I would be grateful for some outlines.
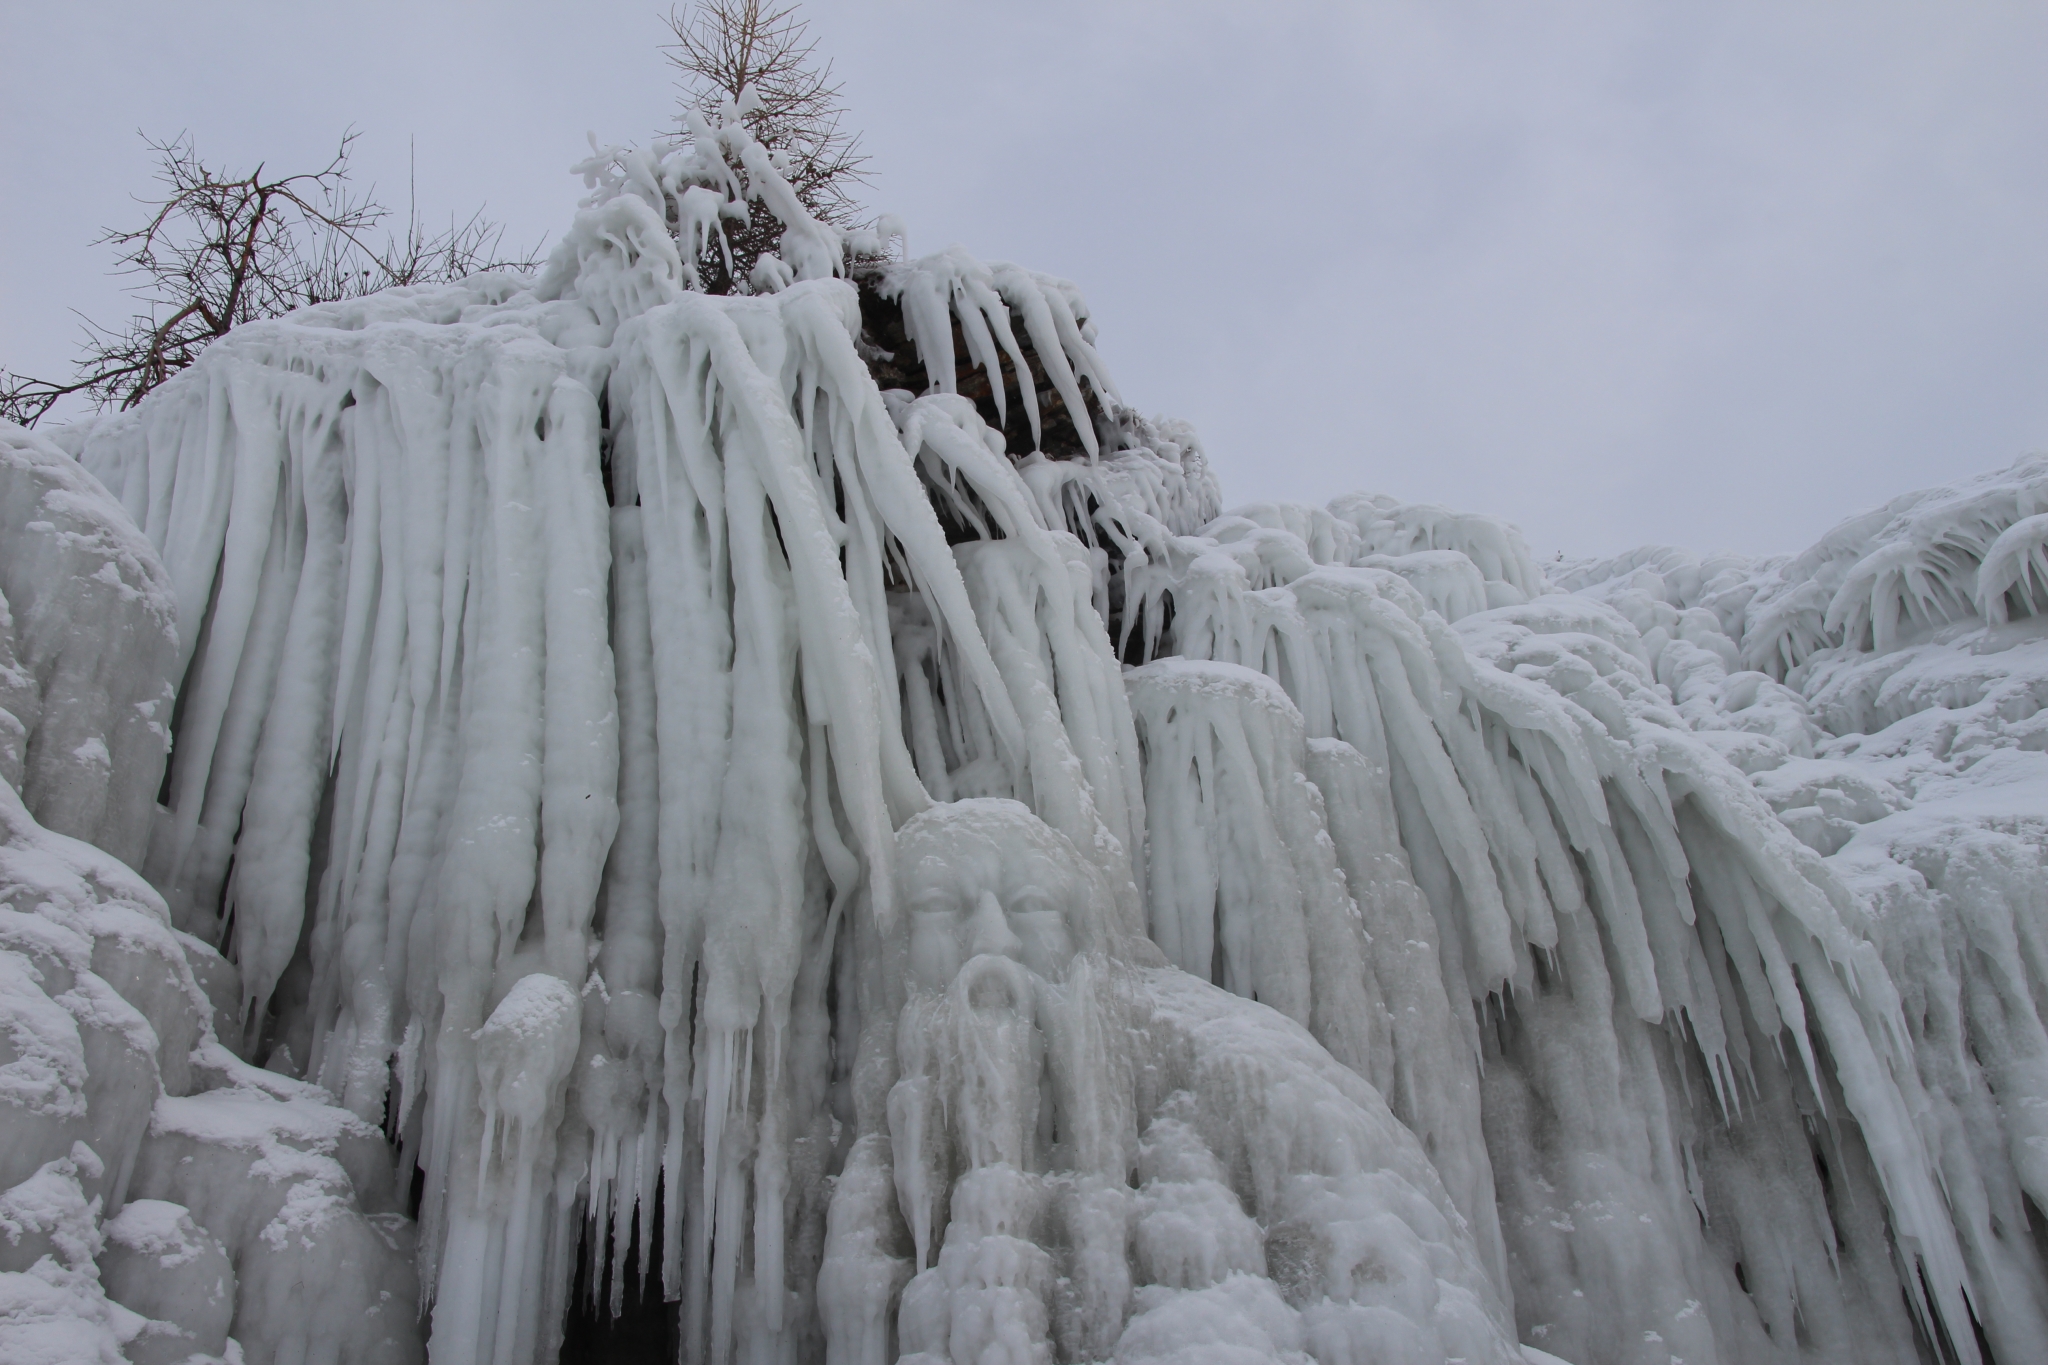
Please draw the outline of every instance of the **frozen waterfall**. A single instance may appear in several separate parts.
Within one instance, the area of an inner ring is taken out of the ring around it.
[[[651,149],[593,148],[587,202],[542,272],[394,290],[240,327],[133,411],[42,434],[0,426],[0,1353],[17,1361],[525,1363],[595,1358],[887,1365],[1217,1362],[1639,1365],[2041,1360],[2048,1345],[2048,459],[1892,502],[1791,558],[1700,557],[1671,548],[1543,566],[1495,519],[1364,495],[1226,514],[1193,431],[1124,405],[1073,285],[956,249],[910,258],[899,225],[850,235],[811,220],[734,117]],[[692,260],[752,198],[787,228],[744,295],[701,293]]]

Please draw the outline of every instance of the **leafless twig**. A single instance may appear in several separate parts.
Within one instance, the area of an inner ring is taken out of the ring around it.
[[[236,177],[203,162],[188,135],[145,142],[158,157],[159,196],[145,200],[151,216],[140,229],[108,231],[98,240],[118,251],[117,272],[135,278],[129,290],[144,307],[121,328],[86,322],[86,341],[70,382],[50,381],[0,370],[0,416],[31,426],[68,395],[82,394],[99,406],[131,407],[237,324],[290,312],[295,307],[365,294],[391,285],[451,280],[497,265],[531,266],[532,262],[497,259],[503,229],[477,215],[440,233],[428,233],[414,206],[404,236],[373,245],[369,235],[390,216],[369,192],[355,194],[349,182],[349,160],[356,134],[345,133],[329,163],[317,170],[267,177],[265,165]]]
[[[771,153],[807,210],[821,221],[841,226],[856,225],[862,210],[852,191],[867,182],[859,135],[843,130],[842,86],[833,81],[831,63],[817,58],[816,43],[794,4],[765,4],[760,0],[703,0],[667,18],[676,41],[667,48],[670,61],[680,72],[681,102],[708,115],[750,90],[754,95],[743,117],[749,133]],[[726,230],[734,261],[729,275],[721,252],[708,252],[698,264],[708,292],[728,292],[735,280],[745,279],[759,256],[774,249],[782,227],[762,205],[755,203],[748,224]]]

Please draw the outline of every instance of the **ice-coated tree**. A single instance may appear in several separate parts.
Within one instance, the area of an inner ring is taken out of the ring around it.
[[[667,21],[675,40],[666,50],[679,75],[681,109],[713,122],[728,103],[738,109],[748,133],[764,147],[807,211],[818,221],[842,228],[856,225],[862,213],[853,191],[866,182],[859,135],[845,129],[841,87],[794,4],[778,5],[760,0],[703,0],[670,14]],[[784,226],[762,201],[751,200],[748,222],[725,228],[730,259],[714,245],[700,253],[699,276],[707,293],[730,293],[749,276],[760,257],[776,250]]]
[[[45,380],[0,369],[0,416],[31,427],[64,397],[80,393],[100,407],[129,408],[238,324],[321,302],[367,294],[390,286],[451,281],[498,265],[531,268],[533,261],[500,259],[503,227],[476,213],[439,231],[428,230],[413,198],[403,235],[372,236],[391,215],[370,190],[357,191],[351,183],[350,159],[357,133],[344,133],[329,163],[317,170],[272,175],[264,162],[242,175],[205,162],[188,133],[166,140],[144,139],[158,161],[156,195],[140,199],[150,216],[134,229],[107,229],[98,241],[117,250],[116,273],[128,276],[142,310],[113,328],[86,321],[84,342],[69,381]]]

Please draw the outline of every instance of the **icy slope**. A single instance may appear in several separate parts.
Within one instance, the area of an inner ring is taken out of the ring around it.
[[[593,153],[590,198],[543,273],[392,292],[241,328],[133,412],[60,434],[134,521],[49,443],[10,433],[6,576],[21,789],[38,819],[137,863],[155,892],[80,843],[61,843],[169,947],[112,1068],[164,1078],[67,1110],[13,1181],[53,1239],[35,1295],[137,1359],[159,1335],[281,1360],[316,1338],[370,1359],[553,1360],[567,1325],[647,1312],[689,1361],[1507,1361],[1535,1350],[1595,1362],[2031,1360],[2048,1340],[2048,1281],[2038,1244],[2044,1071],[2038,632],[2044,578],[2034,465],[1857,518],[1802,557],[1753,563],[1659,549],[1546,574],[1494,519],[1358,495],[1319,509],[1255,503],[1225,517],[1193,433],[1122,405],[1073,286],[954,250],[907,260],[800,216],[772,164],[730,118],[670,147]],[[787,215],[785,242],[742,297],[702,295],[690,259],[743,195]],[[67,985],[53,948],[3,996],[56,1059]],[[34,913],[81,930],[73,893]],[[22,815],[22,847],[60,846]]]
[[[408,1221],[394,1212],[393,1174],[380,1135],[300,1082],[247,1067],[217,1041],[216,1023],[232,1020],[235,970],[209,946],[173,929],[161,896],[108,853],[42,824],[87,833],[109,848],[140,849],[153,774],[162,768],[175,633],[161,565],[112,500],[59,449],[16,427],[0,428],[0,505],[9,509],[0,569],[11,617],[4,632],[7,690],[0,731],[12,736],[0,777],[0,1201],[0,1357],[10,1362],[308,1358],[374,1361],[415,1359]]]
[[[1328,512],[1256,507],[1195,537],[1155,537],[1129,591],[1172,624],[1157,649],[1254,667],[1285,688],[1314,755],[1346,758],[1364,781],[1349,797],[1267,719],[1277,703],[1230,676],[1162,662],[1131,676],[1152,764],[1165,761],[1150,816],[1154,936],[1189,944],[1175,882],[1192,873],[1195,926],[1214,902],[1220,951],[1201,936],[1177,958],[1290,1011],[1383,1087],[1418,1133],[1469,1133],[1472,1125],[1428,1114],[1345,1033],[1382,1010],[1356,1003],[1357,973],[1328,971],[1345,1003],[1319,1010],[1317,973],[1298,968],[1253,986],[1263,964],[1319,933],[1313,898],[1287,895],[1285,868],[1253,843],[1268,819],[1297,867],[1314,860],[1316,828],[1288,837],[1289,786],[1313,775],[1334,844],[1372,850],[1380,864],[1355,875],[1372,955],[1387,930],[1435,952],[1450,1008],[1416,1007],[1380,1035],[1453,1092],[1478,1091],[1486,1150],[1434,1149],[1477,1228],[1499,1217],[1518,1317],[1527,1335],[1575,1359],[1914,1358],[1915,1318],[1930,1338],[1976,1310],[1995,1344],[2041,1341],[2038,1265],[2020,1248],[2019,1290],[1989,1309],[1975,1296],[1988,1226],[1948,1198],[1897,992],[1845,879],[1796,839],[1728,756],[1812,741],[1799,697],[1767,679],[1730,677],[1703,618],[1642,623],[1588,596],[1526,598],[1526,555],[1503,528],[1431,510],[1353,499]],[[1434,936],[1394,929],[1407,882],[1436,916]],[[1393,557],[1380,549],[1410,526],[1428,526],[1437,543]],[[1893,1265],[1901,1245],[1914,1260],[1902,1298]],[[1807,1150],[1814,1133],[1829,1150],[1818,1167]]]
[[[1977,1290],[1972,1300],[1999,1359],[2027,1358],[2048,1338],[2048,1297],[2042,1286],[2041,1221],[2047,1202],[2048,1039],[2040,1023],[2048,987],[2039,863],[2048,828],[2041,708],[2048,699],[2048,666],[2038,609],[2039,506],[2048,506],[2048,462],[2034,459],[1956,485],[1907,495],[1842,525],[1797,559],[1699,561],[1678,551],[1642,551],[1624,561],[1576,566],[1565,581],[1613,601],[1645,627],[1645,639],[1669,633],[1670,617],[1714,613],[1743,657],[1777,667],[1811,710],[1804,737],[1781,727],[1745,726],[1780,742],[1743,744],[1741,758],[1783,824],[1814,849],[1868,907],[1868,930],[1899,989],[1922,1095],[1914,1116],[1951,1208]],[[1772,683],[1744,683],[1767,695]]]

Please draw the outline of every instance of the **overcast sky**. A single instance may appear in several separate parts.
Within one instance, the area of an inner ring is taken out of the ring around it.
[[[1091,299],[1105,354],[1127,402],[1196,422],[1232,501],[1326,498],[1356,487],[1501,514],[1521,524],[1541,554],[1609,552],[1648,541],[1753,551],[1800,548],[1849,511],[2048,447],[2048,7],[2035,3],[1324,3],[812,1],[805,7],[873,158],[872,206],[907,219],[915,252],[951,244],[1073,278]],[[675,93],[652,0],[464,3],[0,2],[0,365],[61,374],[77,345],[73,309],[112,322],[126,311],[97,230],[132,223],[152,165],[135,132],[190,133],[210,160],[294,169],[319,164],[345,126],[359,128],[358,173],[402,206],[410,138],[429,215],[484,206],[521,242],[559,235],[582,189],[566,172],[590,130],[606,141],[641,140],[671,121]]]

